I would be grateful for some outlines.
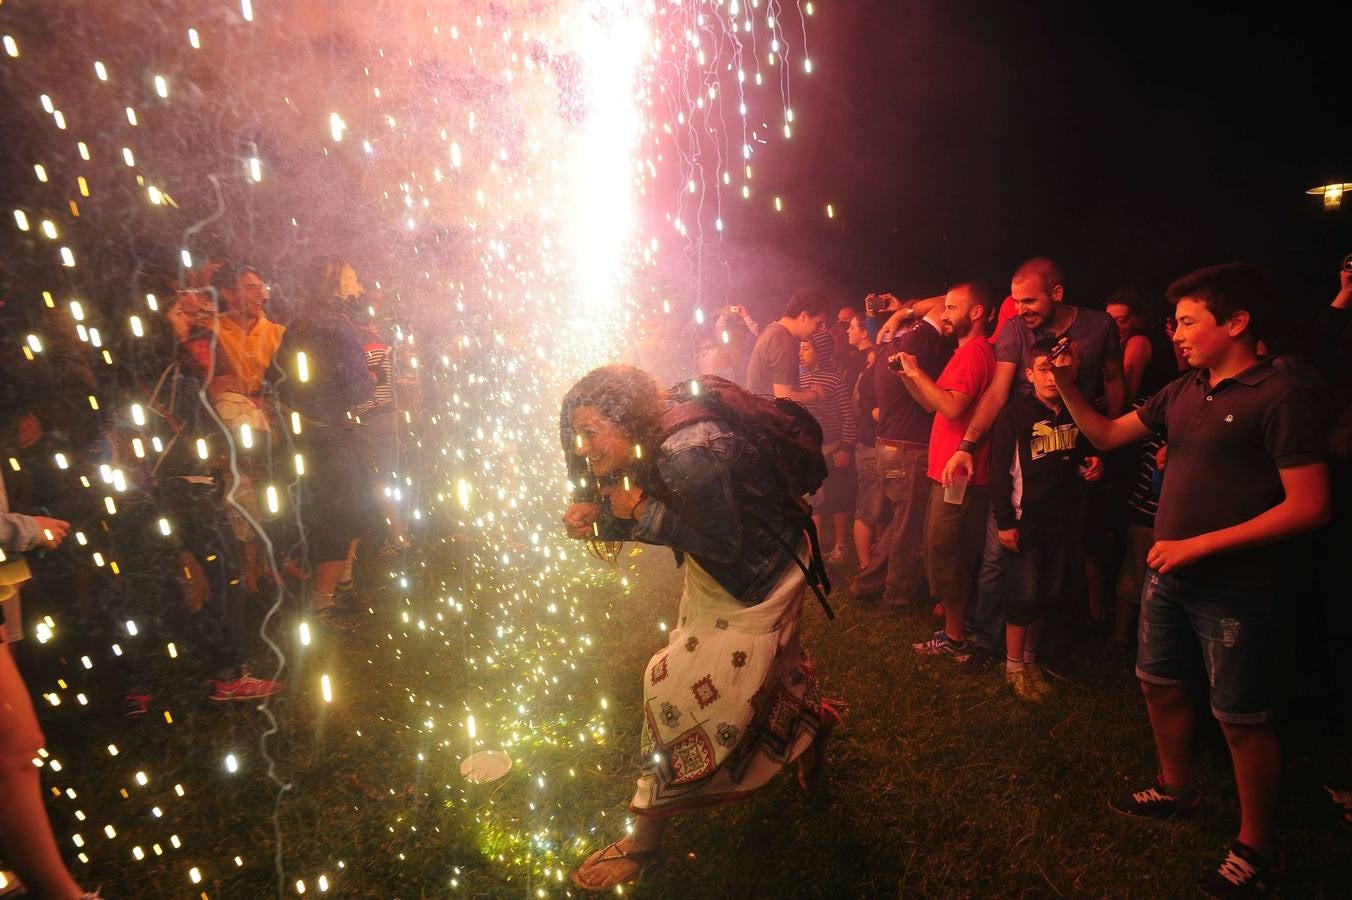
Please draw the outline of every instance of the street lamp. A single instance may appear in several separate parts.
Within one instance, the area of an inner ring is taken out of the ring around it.
[[[1352,189],[1352,183],[1332,183],[1308,189],[1306,193],[1310,195],[1322,195],[1324,210],[1334,210],[1340,208],[1344,193]]]

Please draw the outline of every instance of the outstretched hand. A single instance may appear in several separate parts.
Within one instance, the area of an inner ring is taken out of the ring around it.
[[[588,502],[573,503],[565,513],[562,520],[568,535],[573,538],[585,539],[594,535],[593,525],[600,520],[601,510],[600,504]]]
[[[70,522],[63,520],[37,515],[34,519],[40,530],[40,535],[37,542],[38,546],[49,549],[55,549],[60,545],[70,530]]]

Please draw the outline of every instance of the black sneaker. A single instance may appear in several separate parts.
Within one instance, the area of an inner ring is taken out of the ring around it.
[[[1196,814],[1201,804],[1201,791],[1193,791],[1190,799],[1182,800],[1176,795],[1166,792],[1157,777],[1155,784],[1148,789],[1129,793],[1110,803],[1111,808],[1123,815],[1140,818],[1187,818]]]
[[[958,668],[964,673],[972,675],[981,675],[990,671],[994,666],[1001,655],[982,647],[977,646],[970,649],[965,660],[961,662]]]
[[[1241,842],[1235,841],[1230,844],[1227,854],[1217,868],[1207,873],[1198,883],[1198,890],[1204,896],[1214,898],[1244,898],[1270,896],[1284,868],[1281,858],[1274,862]]]

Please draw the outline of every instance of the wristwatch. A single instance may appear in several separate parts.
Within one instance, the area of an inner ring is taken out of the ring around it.
[[[965,439],[960,441],[957,449],[960,451],[971,453],[975,445],[973,441]]]

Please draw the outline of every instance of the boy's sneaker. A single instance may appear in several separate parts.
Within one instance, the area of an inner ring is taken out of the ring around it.
[[[1141,818],[1184,818],[1194,816],[1201,807],[1201,792],[1196,790],[1190,791],[1191,797],[1181,798],[1164,790],[1158,776],[1154,785],[1148,789],[1127,794],[1110,803],[1113,809],[1123,815]]]
[[[127,693],[123,701],[123,717],[131,718],[144,715],[148,712],[152,697],[151,693]]]
[[[1198,890],[1204,896],[1214,898],[1234,898],[1263,897],[1271,894],[1284,868],[1280,855],[1275,863],[1241,842],[1233,840],[1225,857],[1218,867],[1204,875],[1198,884]]]
[[[1029,687],[1036,693],[1039,700],[1051,695],[1052,690],[1045,680],[1041,668],[1035,663],[1025,662],[1023,671],[1025,680]]]
[[[275,694],[281,690],[283,686],[281,682],[257,678],[247,673],[234,680],[213,680],[213,691],[209,699],[216,702],[247,701],[261,699]]]
[[[1024,702],[1033,703],[1041,702],[1042,695],[1030,683],[1026,669],[1011,670],[1005,669],[1005,680],[1017,697]]]
[[[966,641],[958,642],[949,637],[943,629],[935,632],[933,637],[927,641],[913,644],[913,648],[916,652],[926,655],[933,656],[954,655],[966,652]]]
[[[969,651],[963,654],[955,654],[955,658],[960,662],[960,670],[964,673],[970,675],[983,675],[990,671],[1003,656],[985,648],[977,646],[973,647],[969,644]]]

